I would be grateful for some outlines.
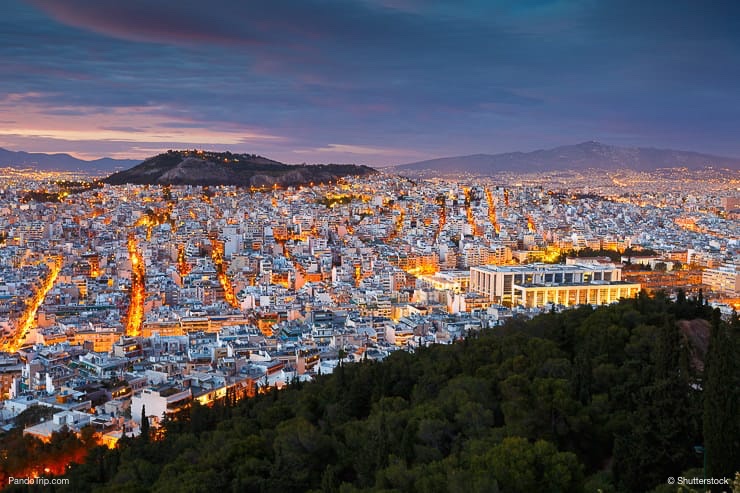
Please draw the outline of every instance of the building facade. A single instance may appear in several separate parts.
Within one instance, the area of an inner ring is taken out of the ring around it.
[[[621,267],[611,264],[570,265],[537,263],[517,266],[499,266],[493,265],[472,267],[470,271],[470,290],[486,296],[494,303],[510,306],[522,305],[528,308],[542,306],[550,303],[567,306],[583,304],[608,304],[623,298],[635,297],[640,292],[640,284],[621,281]]]
[[[707,269],[702,272],[702,283],[713,290],[729,296],[740,296],[740,265],[727,263],[713,269]]]

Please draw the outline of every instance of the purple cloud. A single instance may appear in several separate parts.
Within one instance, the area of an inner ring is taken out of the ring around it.
[[[740,124],[740,104],[735,95],[740,73],[740,36],[732,21],[740,17],[739,4],[717,3],[700,7],[686,0],[567,2],[540,0],[505,2],[482,0],[347,0],[200,1],[9,0],[0,4],[0,61],[5,69],[0,84],[0,118],[23,130],[47,130],[29,116],[42,114],[80,130],[97,116],[121,115],[126,120],[97,126],[105,135],[153,133],[154,128],[171,137],[186,129],[193,135],[221,132],[222,141],[237,142],[234,134],[262,134],[280,138],[256,143],[248,138],[231,150],[312,161],[303,151],[315,149],[316,156],[330,157],[347,150],[346,157],[377,165],[406,159],[410,152],[431,155],[522,150],[592,139],[644,145],[690,147],[716,153],[740,154],[740,146],[728,130]],[[141,135],[143,143],[117,143],[114,152],[179,144],[171,139],[157,143]],[[51,144],[26,138],[20,145]],[[92,150],[90,140],[81,139],[76,145]],[[13,103],[4,104],[2,95],[14,95]]]

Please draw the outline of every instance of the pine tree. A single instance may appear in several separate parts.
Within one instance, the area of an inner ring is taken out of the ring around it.
[[[654,374],[651,383],[640,390],[637,400],[639,405],[630,418],[630,427],[627,432],[616,437],[614,448],[614,471],[617,481],[625,488],[631,491],[638,491],[644,483],[657,484],[662,478],[686,469],[691,463],[693,446],[699,438],[698,420],[690,418],[699,414],[698,403],[693,403],[690,398],[690,381],[686,364],[682,366],[682,361],[688,357],[678,328],[672,316],[665,316],[659,331],[654,350]]]
[[[677,295],[677,301],[676,299],[677,304],[682,305],[686,303],[686,297],[685,293],[683,289],[679,289]]]

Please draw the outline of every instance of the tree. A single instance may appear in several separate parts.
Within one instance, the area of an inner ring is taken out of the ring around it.
[[[227,491],[356,491],[375,490],[475,492],[560,491],[613,491],[617,482],[627,491],[646,491],[700,464],[693,447],[704,443],[708,458],[738,464],[735,438],[740,435],[732,418],[737,415],[738,318],[715,332],[707,370],[699,380],[687,359],[692,341],[675,322],[684,309],[688,319],[712,315],[706,305],[697,310],[695,300],[672,304],[666,296],[641,294],[640,298],[597,309],[588,306],[527,321],[517,319],[502,329],[478,331],[459,344],[430,346],[413,354],[398,350],[379,363],[343,364],[333,374],[240,401],[232,408],[220,404],[209,408],[196,403],[165,421],[161,440],[120,440],[118,450],[98,449],[84,465],[69,471],[70,483],[81,491],[193,491],[204,488]],[[42,444],[16,430],[0,437],[0,457],[8,450],[7,461],[0,460],[0,476],[24,469],[14,464],[41,463]],[[55,440],[58,450],[73,445],[61,436]],[[583,488],[583,472],[589,474],[589,488]],[[706,440],[701,436],[703,411]],[[714,326],[722,323],[716,312]]]
[[[707,477],[732,477],[740,465],[740,424],[738,420],[740,413],[740,355],[737,330],[721,321],[718,308],[714,310],[708,352],[706,358],[703,425],[704,439],[704,451],[706,455]]]
[[[575,455],[569,452],[559,452],[553,444],[543,440],[539,440],[533,444],[521,437],[508,437],[491,451],[487,458],[502,491],[515,493],[537,491],[559,492],[578,491],[582,481],[582,474],[581,467]]]
[[[693,446],[699,441],[699,417],[698,398],[694,398],[687,365],[681,365],[687,349],[672,316],[665,315],[654,348],[654,369],[652,381],[637,392],[636,406],[629,419],[629,428],[616,437],[614,449],[614,474],[619,483],[627,490],[640,490],[647,484],[656,484],[665,477],[674,476],[692,465]]]
[[[145,405],[142,405],[141,416],[141,425],[140,430],[142,439],[145,443],[149,441],[150,437],[150,425],[148,417],[146,414]]]

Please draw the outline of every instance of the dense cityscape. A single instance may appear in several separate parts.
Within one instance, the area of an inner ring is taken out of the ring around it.
[[[707,182],[699,172],[677,184],[661,173],[603,172],[502,175],[496,178],[420,179],[384,174],[292,189],[243,189],[231,187],[87,186],[70,195],[69,181],[94,178],[52,173],[25,174],[6,168],[1,206],[4,241],[0,253],[2,348],[2,419],[5,424],[38,403],[55,409],[54,418],[26,428],[23,432],[47,441],[65,425],[78,431],[94,423],[102,442],[112,447],[123,434],[138,435],[144,407],[153,424],[194,400],[206,405],[236,389],[241,397],[332,372],[341,361],[381,360],[396,350],[410,351],[429,344],[450,344],[474,331],[497,326],[513,316],[527,317],[580,304],[605,304],[636,296],[639,290],[700,293],[727,317],[740,305],[740,273],[737,177]],[[32,190],[54,195],[54,201],[26,199]]]
[[[736,129],[740,127],[740,2],[594,0],[211,0],[3,0],[0,4],[0,449],[0,490],[9,492],[102,493],[300,492],[321,493],[740,493],[740,144]]]

